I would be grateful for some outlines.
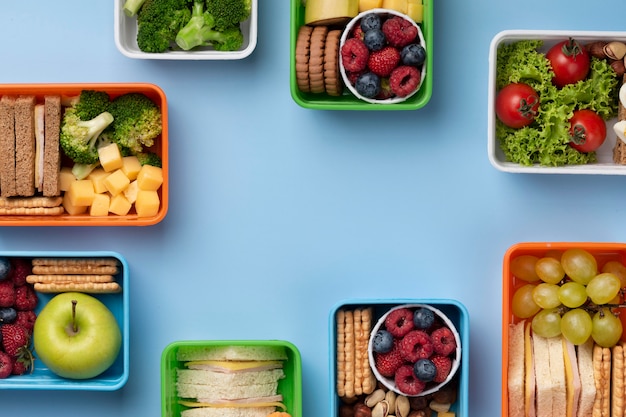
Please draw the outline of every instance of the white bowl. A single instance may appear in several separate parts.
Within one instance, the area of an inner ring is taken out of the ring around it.
[[[370,333],[370,337],[368,347],[368,354],[370,366],[377,380],[390,390],[401,395],[410,396],[399,390],[393,379],[381,375],[376,368],[373,349],[373,344],[374,338],[379,329],[384,326],[386,317],[394,310],[405,308],[414,309],[422,307],[433,311],[436,317],[440,318],[444,323],[453,333],[456,343],[456,349],[452,359],[452,364],[450,372],[445,381],[435,385],[427,385],[427,389],[415,396],[425,396],[436,392],[450,381],[455,375],[460,365],[462,348],[460,335],[453,322],[440,310],[428,304],[402,304],[392,308],[380,318]]]
[[[613,162],[613,148],[617,139],[612,127],[617,119],[607,121],[607,136],[605,142],[596,152],[598,162],[589,164],[552,167],[535,165],[531,166],[525,166],[507,161],[496,136],[496,120],[495,109],[497,52],[500,45],[523,40],[544,40],[544,45],[540,52],[546,52],[552,46],[560,41],[571,37],[584,44],[594,41],[605,40],[618,40],[626,43],[626,32],[577,31],[519,30],[506,30],[497,34],[491,41],[489,55],[488,112],[488,155],[490,163],[497,169],[504,172],[517,173],[564,174],[581,174],[626,175],[626,165],[617,164]]]
[[[169,51],[161,53],[147,53],[140,50],[137,44],[136,38],[137,34],[137,21],[136,17],[127,17],[122,8],[126,0],[114,0],[114,31],[115,43],[119,51],[129,58],[142,59],[167,60],[236,60],[245,58],[251,54],[256,47],[257,42],[258,0],[252,0],[252,7],[250,19],[242,23],[241,27],[244,37],[244,41],[241,49],[237,51],[216,51],[209,47],[200,47],[190,51]]]
[[[340,39],[340,51],[352,30],[355,25],[359,23],[362,17],[369,14],[374,13],[382,15],[393,15],[401,17],[410,22],[417,28],[418,34],[419,42],[426,52],[426,60],[430,59],[422,31],[419,25],[412,20],[409,16],[391,9],[375,8],[360,13],[351,20],[346,26]],[[419,91],[426,77],[426,66],[424,63],[420,69],[420,82],[417,88],[409,95],[402,97],[394,97],[387,99],[381,100],[364,97],[357,92],[355,88],[350,82],[344,68],[341,53],[339,53],[340,65],[340,71],[344,84],[347,86],[351,93],[360,99],[369,103],[380,104],[386,104],[399,103],[405,101]]]

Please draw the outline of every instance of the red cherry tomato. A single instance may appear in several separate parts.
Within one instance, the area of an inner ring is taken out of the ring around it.
[[[555,74],[553,81],[554,85],[560,88],[568,84],[572,84],[585,79],[589,73],[590,65],[590,56],[586,48],[575,40],[570,37],[568,40],[560,42],[555,45],[547,52],[546,57],[550,62],[552,69]]]
[[[537,114],[539,106],[539,97],[536,91],[530,85],[523,83],[511,83],[501,89],[496,96],[495,109],[497,117],[507,126],[513,128],[519,128],[527,126],[533,122]]]
[[[570,146],[579,151],[585,153],[591,152],[596,150],[604,143],[606,136],[606,125],[604,120],[595,112],[591,110],[585,109],[575,111],[570,121]]]

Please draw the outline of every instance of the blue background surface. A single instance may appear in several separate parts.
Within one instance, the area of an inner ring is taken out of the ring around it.
[[[299,347],[303,360],[304,416],[329,415],[328,314],[337,301],[354,298],[455,298],[467,307],[471,322],[470,415],[496,416],[500,415],[501,301],[501,261],[507,248],[520,241],[624,241],[626,229],[626,178],[614,176],[517,175],[498,172],[487,160],[487,95],[489,42],[501,29],[625,30],[623,0],[584,2],[580,0],[476,1],[436,1],[434,5],[434,79],[432,100],[422,110],[407,112],[328,112],[303,109],[294,103],[289,92],[289,3],[275,0],[260,0],[258,47],[247,60],[228,62],[183,62],[131,60],[115,48],[113,37],[113,2],[75,0],[1,3],[0,34],[4,38],[0,82],[152,82],[164,89],[169,102],[170,202],[168,216],[157,226],[138,228],[3,228],[0,232],[0,250],[114,250],[124,255],[131,269],[131,371],[126,388],[110,393],[0,391],[2,416],[156,416],[160,414],[159,356],[166,345],[175,340],[204,339],[285,339]]]

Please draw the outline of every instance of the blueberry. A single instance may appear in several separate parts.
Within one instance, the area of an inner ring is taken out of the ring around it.
[[[381,82],[380,77],[375,74],[371,72],[366,72],[358,77],[355,84],[355,88],[358,93],[364,97],[369,98],[375,97],[379,94],[381,86]]]
[[[435,364],[429,359],[419,359],[414,365],[414,372],[416,377],[421,381],[426,382],[430,382],[435,378],[437,371]]]
[[[367,48],[371,51],[377,51],[383,48],[386,43],[386,39],[384,34],[381,29],[371,29],[364,33],[363,41]]]
[[[360,24],[361,28],[364,32],[373,29],[381,29],[382,25],[380,16],[374,13],[370,13],[362,17]]]
[[[11,307],[7,307],[3,308],[0,308],[0,323],[4,323],[9,324],[14,322],[17,318],[17,313],[15,309]]]
[[[0,281],[7,279],[9,277],[9,273],[11,268],[11,266],[9,258],[5,257],[0,257]]]
[[[375,352],[380,353],[384,353],[388,352],[393,348],[394,340],[392,334],[386,330],[379,330],[375,335],[373,341],[373,345],[372,347]]]
[[[401,59],[403,64],[413,66],[420,66],[424,63],[426,56],[425,49],[421,45],[417,44],[409,44],[402,49],[401,54]]]
[[[416,328],[421,329],[426,329],[430,327],[433,323],[435,319],[433,311],[427,308],[421,307],[414,311],[413,321]]]

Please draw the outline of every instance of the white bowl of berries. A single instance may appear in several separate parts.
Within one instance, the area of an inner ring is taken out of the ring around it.
[[[460,336],[454,324],[442,311],[428,304],[403,304],[392,308],[378,320],[371,332],[368,349],[370,366],[378,381],[390,390],[409,397],[425,396],[436,392],[455,376],[461,361],[461,341]]]
[[[360,13],[349,22],[343,32],[340,41],[340,70],[343,81],[353,95],[369,103],[390,104],[405,101],[419,90],[425,78],[427,53],[425,40],[420,26],[408,16],[391,9],[376,8]]]

